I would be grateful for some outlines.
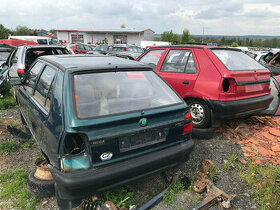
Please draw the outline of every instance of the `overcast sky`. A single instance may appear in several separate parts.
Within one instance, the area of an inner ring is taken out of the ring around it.
[[[182,33],[184,28],[188,28],[191,34],[202,34],[204,29],[204,34],[219,35],[280,35],[280,1],[276,0],[268,0],[264,1],[256,0],[175,0],[140,0],[136,1],[122,0],[0,0],[0,23],[6,27],[14,29],[17,25],[23,25],[31,28],[56,29],[62,29],[71,28],[75,29],[90,28],[118,28],[123,24],[129,28],[144,29],[149,28],[158,33],[172,29],[175,33]]]

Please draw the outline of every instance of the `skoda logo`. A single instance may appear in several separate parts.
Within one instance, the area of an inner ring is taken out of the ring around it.
[[[100,159],[103,161],[110,160],[112,158],[113,154],[114,153],[109,152],[105,152],[107,153],[104,153],[100,155]]]
[[[147,126],[148,123],[146,118],[142,118],[141,120],[140,118],[139,125],[143,127]]]

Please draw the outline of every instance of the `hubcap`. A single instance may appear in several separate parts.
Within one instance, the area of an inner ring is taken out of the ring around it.
[[[199,104],[194,103],[196,104],[191,104],[190,109],[191,114],[193,121],[194,124],[197,124],[201,123],[202,119],[203,121],[204,115],[204,111],[203,107]]]

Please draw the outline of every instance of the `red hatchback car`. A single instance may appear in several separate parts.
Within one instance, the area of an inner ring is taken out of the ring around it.
[[[200,45],[196,46],[192,45],[189,46],[185,45],[176,45],[172,46],[160,46],[152,47],[136,60],[152,66],[157,73],[168,82],[187,103],[190,107],[194,127],[199,128],[205,128],[217,125],[220,119],[229,119],[253,114],[263,110],[267,109],[272,100],[270,93],[270,71],[250,57],[239,50],[230,48],[213,47]]]
[[[85,54],[90,51],[92,51],[92,50],[88,45],[82,44],[71,44],[67,46],[72,49],[72,51],[76,54]]]

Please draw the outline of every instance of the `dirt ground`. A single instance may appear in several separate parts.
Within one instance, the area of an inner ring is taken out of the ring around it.
[[[199,165],[203,159],[208,159],[212,160],[216,169],[216,172],[214,184],[219,188],[229,194],[236,194],[236,198],[233,200],[232,204],[235,209],[257,209],[257,205],[253,201],[254,196],[248,192],[249,187],[244,181],[239,178],[238,174],[240,170],[232,165],[228,171],[224,171],[224,166],[227,162],[230,155],[236,155],[236,161],[244,163],[244,157],[242,147],[243,144],[239,144],[241,139],[236,140],[230,133],[229,128],[236,129],[236,127],[231,128],[229,124],[224,124],[214,135],[214,137],[208,140],[199,140],[195,139],[195,148],[187,161],[175,169],[167,172],[168,177],[172,177],[176,172],[177,170],[181,170],[189,180],[192,180],[194,173],[199,167]],[[26,150],[21,149],[21,150],[15,153],[0,155],[0,173],[23,168],[30,171],[34,168],[34,162],[40,155],[40,149],[34,144],[30,149]],[[158,174],[157,175],[133,183],[125,186],[128,190],[133,192],[135,205],[139,206],[164,189],[164,183]],[[187,209],[202,200],[206,193],[200,195],[191,190],[186,190],[176,195],[175,201],[170,204],[162,202],[153,208],[155,209]],[[20,118],[17,109],[13,109],[9,110],[0,110],[0,141],[6,138],[13,138],[9,133],[5,131],[7,124],[11,124],[21,126]],[[44,198],[46,199],[41,199],[36,208],[37,209],[58,209],[56,203],[55,198]],[[251,120],[255,122],[253,118],[243,119],[245,124]],[[218,209],[218,206],[215,206],[210,209]],[[237,121],[233,121],[235,126]]]

